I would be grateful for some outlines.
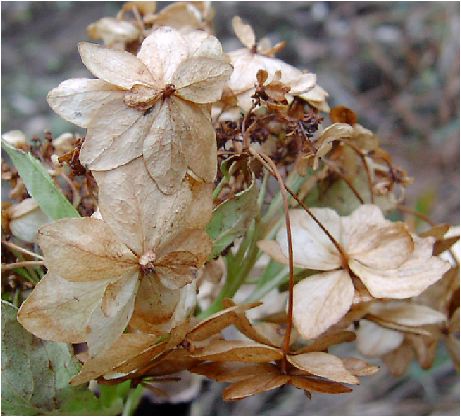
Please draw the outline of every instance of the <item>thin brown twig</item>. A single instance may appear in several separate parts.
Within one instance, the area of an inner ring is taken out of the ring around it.
[[[13,243],[8,241],[2,240],[2,242],[1,243],[10,248],[17,251],[30,256],[43,260],[44,259],[42,256],[35,253],[19,246]]]
[[[4,271],[10,270],[23,267],[37,266],[41,266],[44,265],[44,261],[40,260],[41,261],[23,261],[14,263],[6,264],[2,264],[1,266],[1,270]]]
[[[291,333],[293,325],[293,303],[294,281],[294,269],[293,250],[292,239],[291,224],[289,214],[289,208],[287,190],[282,178],[279,173],[275,164],[270,158],[262,153],[259,153],[250,147],[249,152],[262,163],[265,167],[269,166],[269,171],[277,180],[279,184],[281,195],[283,200],[285,217],[285,222],[287,230],[289,269],[289,287],[288,310],[288,314],[287,327],[281,348],[285,354],[288,354],[290,350],[290,345]],[[282,362],[283,370],[286,371],[286,363],[285,360]]]
[[[365,204],[363,199],[360,195],[358,191],[349,179],[337,168],[327,160],[323,158],[323,162],[327,164],[329,168],[332,168],[341,178],[349,187],[353,193],[360,202],[361,204]]]
[[[373,205],[374,203],[374,198],[373,185],[370,170],[369,172],[369,167],[364,155],[363,155],[362,151],[353,144],[350,142],[346,140],[341,140],[341,142],[345,144],[355,151],[354,152],[359,156],[359,157],[366,172],[367,176],[368,185],[370,193],[370,201]]]

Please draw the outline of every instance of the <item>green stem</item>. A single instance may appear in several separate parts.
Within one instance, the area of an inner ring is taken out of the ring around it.
[[[143,386],[139,384],[135,389],[130,389],[128,396],[124,405],[122,415],[125,416],[130,416],[134,413],[140,402],[143,392]]]

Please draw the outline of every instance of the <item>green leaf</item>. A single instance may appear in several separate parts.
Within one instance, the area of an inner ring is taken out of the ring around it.
[[[224,202],[214,209],[212,218],[207,227],[207,232],[213,241],[212,258],[217,256],[237,239],[244,235],[251,222],[259,212],[258,201],[258,191],[253,177],[251,185],[245,190],[235,195],[235,197]]]
[[[29,333],[17,322],[17,308],[6,301],[2,301],[2,345],[1,349],[2,361],[1,396],[2,414],[11,415],[114,415],[120,413],[123,408],[123,402],[121,398],[117,398],[109,405],[105,404],[90,391],[84,387],[74,387],[69,385],[69,380],[79,371],[80,365],[73,357],[68,344],[40,340]]]
[[[79,217],[79,213],[56,186],[47,171],[40,162],[29,153],[26,153],[13,147],[2,141],[2,145],[16,168],[26,187],[30,195],[33,197],[44,213],[54,220],[69,217]]]

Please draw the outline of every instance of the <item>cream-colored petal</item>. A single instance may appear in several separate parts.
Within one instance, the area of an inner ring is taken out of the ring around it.
[[[180,186],[186,174],[187,166],[185,155],[186,149],[182,141],[182,136],[186,133],[182,124],[176,123],[179,116],[175,111],[171,104],[171,100],[167,99],[161,105],[161,107],[157,113],[150,130],[144,140],[143,147],[143,157],[145,165],[150,175],[162,191],[167,194],[172,194],[176,192]]]
[[[84,64],[93,75],[109,83],[124,89],[128,90],[136,84],[152,84],[154,80],[148,69],[140,59],[133,55],[125,51],[121,51],[108,48],[95,44],[84,42],[79,43],[79,53]]]
[[[188,47],[184,38],[179,31],[170,27],[161,27],[156,29],[144,40],[137,56],[147,67],[155,80],[156,85],[162,85],[170,83],[172,76],[181,62],[188,57]]]
[[[238,16],[234,16],[232,20],[232,25],[234,32],[237,37],[242,43],[246,48],[251,49],[255,46],[256,40],[254,32],[252,27],[248,24],[243,23],[242,19]]]
[[[349,310],[352,304],[354,293],[354,288],[350,276],[343,270],[327,272],[310,276],[295,285],[294,290],[294,297],[293,318],[295,327],[302,336],[307,339],[311,339],[317,337],[342,318]]]
[[[182,149],[185,150],[185,158],[188,168],[193,172],[194,176],[205,182],[209,183],[213,182],[216,176],[217,168],[217,149],[215,132],[211,123],[210,115],[209,111],[205,109],[205,106],[196,105],[192,103],[184,101],[173,96],[170,103],[171,109],[175,117],[176,128],[182,143]]]
[[[388,302],[374,304],[369,308],[369,313],[386,322],[389,322],[405,326],[420,326],[440,323],[446,321],[446,316],[442,313],[427,306],[420,304],[416,304],[408,302]]]
[[[337,249],[328,237],[310,216],[308,213],[301,209],[290,210],[290,215],[292,235],[294,263],[299,267],[317,270],[330,270],[335,269],[341,265],[340,255]],[[341,232],[341,227],[340,218],[335,211],[327,208],[312,208],[312,212],[336,240],[340,240]],[[288,258],[288,244],[286,228],[284,227],[277,232],[276,239],[280,246],[284,256]]]
[[[198,30],[193,30],[193,31],[182,33],[182,35],[188,48],[188,57],[192,57],[196,56],[212,58],[223,58],[223,52],[221,44],[216,37],[211,35],[204,31]]]
[[[282,251],[279,244],[275,241],[271,240],[263,240],[257,242],[258,248],[275,260],[277,262],[288,265],[289,263],[288,257],[285,256]]]
[[[429,237],[427,238],[420,238],[413,235],[415,249],[410,258],[396,269],[390,269],[384,270],[371,268],[355,260],[350,261],[349,265],[351,269],[363,282],[373,297],[378,298],[389,298],[400,299],[414,297],[420,294],[428,287],[442,278],[443,274],[450,268],[450,264],[432,255],[433,239]]]
[[[95,309],[87,326],[88,335],[86,339],[90,355],[94,356],[110,347],[117,338],[122,334],[131,318],[134,307],[136,294],[139,283],[139,273],[136,273],[131,276],[117,281],[108,285],[105,292],[100,305]]]
[[[174,288],[163,280],[173,281],[177,281],[180,288],[195,277],[196,269],[201,267],[209,257],[212,246],[211,240],[206,232],[202,229],[198,229],[192,230],[188,229],[183,231],[158,249],[158,258],[155,263],[156,270],[165,286]]]
[[[356,332],[357,336],[356,342],[358,350],[363,354],[368,356],[377,357],[384,355],[394,350],[402,344],[404,337],[403,333],[393,330],[387,329],[377,325],[374,323],[367,320],[361,320],[359,330]]]
[[[155,114],[150,114],[142,115],[142,113],[129,128],[119,135],[113,136],[111,144],[95,159],[87,167],[94,171],[114,169],[131,161],[139,157],[143,154],[144,139],[148,134],[152,126]]]
[[[63,219],[47,225],[40,228],[38,242],[44,254],[46,266],[49,270],[70,281],[89,281],[111,279],[118,279],[136,271],[138,267],[136,258],[126,245],[121,243],[105,222],[92,218],[74,218],[72,219]]]
[[[171,83],[174,84],[177,90],[176,94],[185,99],[197,103],[212,103],[221,99],[222,91],[232,72],[232,66],[220,59],[211,58],[198,56],[194,56],[180,63],[172,77]]]
[[[86,137],[80,152],[80,160],[83,165],[88,166],[96,160],[105,150],[109,148],[114,140],[119,137],[126,137],[131,144],[136,138],[136,136],[130,138],[130,134],[137,134],[136,130],[130,128],[143,118],[143,113],[135,109],[127,107],[123,101],[122,96],[116,100],[109,102],[102,106],[94,113],[88,126]]]
[[[63,82],[48,93],[47,100],[50,106],[55,112],[68,121],[82,127],[87,127],[92,118],[99,108],[114,100],[118,100],[123,96],[124,92],[115,86],[104,81],[95,79],[70,79]]]
[[[85,342],[87,334],[87,325],[94,310],[100,303],[106,288],[110,280],[100,280],[92,282],[70,282],[49,271],[37,285],[21,307],[18,314],[18,320],[27,330],[41,339],[72,343]]]
[[[156,274],[150,274],[144,276],[141,280],[139,289],[136,296],[134,311],[131,318],[130,327],[146,333],[155,333],[156,326],[168,322],[172,317],[180,298],[181,290],[171,290],[163,286]]]
[[[393,223],[385,219],[379,207],[374,205],[362,205],[350,215],[342,218],[343,232],[343,238],[342,240],[344,248],[349,257],[366,265],[372,268],[381,269],[385,269],[396,268],[406,261],[412,252],[414,247],[412,238],[405,225],[401,222]]]
[[[99,208],[103,218],[119,238],[139,256],[155,250],[176,236],[179,231],[189,228],[201,227],[208,222],[211,215],[211,185],[191,184],[187,181],[183,182],[177,192],[172,195],[164,195],[150,178],[141,157],[129,163],[111,171],[101,171],[93,173],[99,187]]]
[[[346,369],[340,358],[330,354],[322,352],[312,352],[310,353],[305,353],[297,355],[288,355],[287,358],[290,363],[297,368],[308,372],[313,375],[319,376],[336,382],[340,382],[352,384],[359,384],[359,379]]]

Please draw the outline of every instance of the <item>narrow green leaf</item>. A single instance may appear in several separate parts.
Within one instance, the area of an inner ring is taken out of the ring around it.
[[[16,168],[26,187],[30,195],[33,197],[44,213],[54,220],[69,217],[79,217],[79,213],[56,186],[47,171],[40,162],[29,153],[26,153],[13,147],[2,141],[2,145]]]
[[[224,202],[214,209],[212,218],[207,227],[207,232],[213,241],[212,258],[217,256],[237,239],[244,235],[251,222],[259,212],[259,208],[257,202],[259,193],[253,178],[253,181],[247,189],[239,193],[233,198]]]

